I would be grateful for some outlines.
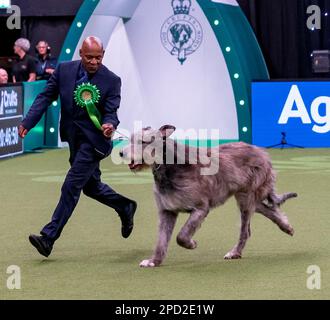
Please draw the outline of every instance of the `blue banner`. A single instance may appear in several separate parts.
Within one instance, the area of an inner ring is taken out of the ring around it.
[[[330,147],[330,82],[258,82],[252,83],[252,140],[253,144],[264,147],[272,146],[277,144],[281,147],[281,142],[285,142],[297,146],[313,148]]]
[[[23,152],[22,140],[18,137],[18,126],[22,120],[23,106],[23,95],[22,86],[19,84],[12,85],[11,83],[7,85],[0,85],[0,159],[6,157],[15,155],[20,154]]]

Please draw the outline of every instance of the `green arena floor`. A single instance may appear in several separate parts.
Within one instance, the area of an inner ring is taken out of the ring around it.
[[[48,222],[59,198],[61,185],[68,168],[68,150],[62,149],[27,155],[0,161],[1,180],[0,185],[1,216],[0,233],[0,299],[179,299],[330,299],[330,150],[321,149],[307,150],[270,150],[274,165],[278,173],[277,188],[279,193],[291,191],[299,193],[299,198],[288,201],[283,207],[296,231],[293,238],[283,233],[270,221],[256,214],[252,221],[252,237],[248,243],[242,260],[226,261],[222,258],[237,241],[239,228],[239,215],[234,200],[230,201],[223,206],[212,211],[195,237],[198,242],[197,250],[189,251],[176,245],[174,237],[171,241],[167,258],[161,267],[154,269],[141,269],[138,262],[149,257],[155,244],[157,229],[157,212],[152,193],[152,177],[150,172],[132,174],[125,165],[114,165],[109,158],[102,162],[103,180],[113,186],[115,190],[136,200],[138,205],[133,234],[127,240],[121,237],[119,219],[114,211],[82,195],[79,204],[48,259],[44,259],[28,242],[28,234],[38,233],[41,227]],[[21,273],[21,289],[9,290],[6,285],[8,277],[7,268],[12,265],[19,266]],[[321,290],[312,290],[307,287],[308,276],[307,269],[313,265],[321,269]],[[180,215],[175,232],[183,225],[186,215]]]

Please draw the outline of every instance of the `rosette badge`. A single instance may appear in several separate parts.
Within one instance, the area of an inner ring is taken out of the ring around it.
[[[101,118],[102,118],[100,113],[96,106],[100,99],[100,92],[98,88],[90,83],[82,83],[82,84],[78,86],[74,92],[74,99],[77,105],[81,107],[86,109],[90,118],[93,123],[98,129],[102,130],[101,122]]]

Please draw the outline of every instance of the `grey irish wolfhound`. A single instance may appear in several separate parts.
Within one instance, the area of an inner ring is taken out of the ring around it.
[[[250,235],[250,221],[253,213],[258,212],[274,222],[284,232],[292,236],[294,231],[285,214],[280,212],[280,207],[287,199],[296,197],[297,193],[288,193],[281,195],[275,194],[275,174],[268,154],[260,148],[241,142],[222,145],[211,148],[195,148],[180,144],[169,138],[176,128],[170,125],[165,125],[158,130],[154,130],[148,127],[132,135],[130,144],[123,148],[119,155],[129,161],[129,168],[133,171],[138,171],[151,166],[154,177],[154,193],[159,212],[159,226],[158,241],[152,257],[139,263],[141,267],[155,267],[160,265],[165,258],[168,246],[179,212],[187,212],[189,216],[186,222],[177,236],[177,243],[181,246],[188,249],[196,249],[197,243],[192,238],[196,231],[201,225],[211,209],[223,204],[231,195],[235,197],[240,210],[241,220],[240,236],[237,244],[223,258],[228,259],[239,259]]]

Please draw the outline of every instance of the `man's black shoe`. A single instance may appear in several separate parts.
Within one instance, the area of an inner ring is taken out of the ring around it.
[[[127,239],[130,235],[133,229],[134,224],[134,220],[133,220],[135,212],[137,207],[137,203],[134,201],[130,201],[132,202],[128,205],[128,209],[126,212],[119,214],[120,218],[121,218],[122,226],[121,232],[123,237]]]
[[[48,257],[50,254],[52,250],[53,246],[45,237],[41,236],[34,235],[30,235],[29,238],[30,243],[37,249],[40,254],[46,257]]]

